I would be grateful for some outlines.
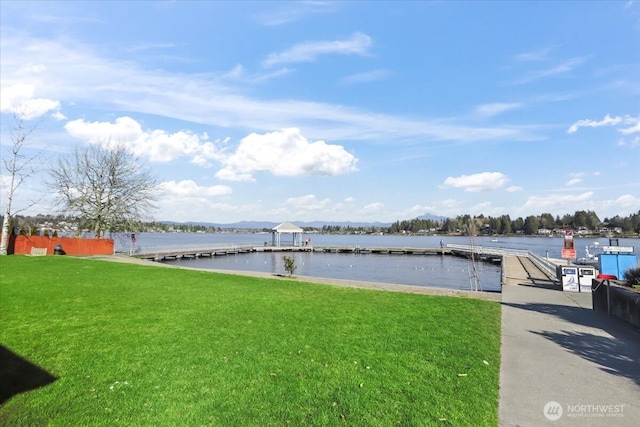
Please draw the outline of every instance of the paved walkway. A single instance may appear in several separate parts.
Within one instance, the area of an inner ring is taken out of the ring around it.
[[[521,280],[521,284],[503,286],[502,299],[502,333],[500,389],[500,426],[640,426],[640,332],[626,323],[591,310],[591,294],[563,292],[548,284],[534,285],[531,280]]]

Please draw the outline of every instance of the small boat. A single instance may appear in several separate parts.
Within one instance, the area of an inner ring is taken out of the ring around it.
[[[595,242],[591,245],[587,245],[585,248],[585,256],[576,259],[575,264],[581,265],[585,265],[598,266],[599,262],[599,255],[603,253],[603,250],[598,242]]]
[[[495,242],[493,243],[500,241],[498,239],[494,237],[494,238],[491,239],[491,242]]]

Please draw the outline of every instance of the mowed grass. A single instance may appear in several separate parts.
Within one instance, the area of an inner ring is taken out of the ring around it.
[[[0,425],[105,426],[283,426],[287,425],[412,426],[443,425],[472,426],[497,425],[500,345],[500,305],[473,299],[420,295],[336,287],[285,280],[266,279],[65,257],[0,257],[0,344],[58,378],[46,386],[14,395],[0,407]]]

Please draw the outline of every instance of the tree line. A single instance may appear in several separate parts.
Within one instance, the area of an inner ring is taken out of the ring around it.
[[[482,234],[493,235],[512,235],[516,234],[531,235],[536,235],[545,230],[582,230],[591,234],[608,233],[608,232],[628,235],[640,233],[640,211],[625,217],[615,216],[601,220],[595,212],[591,211],[580,210],[572,214],[566,214],[561,217],[546,213],[513,219],[508,215],[503,215],[496,217],[480,215],[472,216],[467,214],[441,220],[417,218],[406,220],[399,220],[387,227],[358,227],[331,225],[315,230],[323,233],[366,234],[386,233],[391,234],[407,233],[412,234],[443,234],[478,235]]]
[[[584,230],[590,234],[610,234],[635,235],[640,234],[640,211],[625,217],[616,216],[600,220],[595,212],[580,210],[571,215],[555,216],[548,213],[512,219],[509,215],[502,215],[498,217],[462,215],[440,220],[416,218],[409,220],[399,220],[388,226],[359,226],[325,225],[321,227],[304,227],[305,231],[326,234],[413,234],[476,235],[537,235],[543,230]],[[80,217],[61,215],[39,214],[35,216],[17,215],[12,221],[11,229],[18,234],[44,234],[51,235],[61,233],[78,235],[87,231],[92,231],[93,222]],[[126,230],[108,230],[112,232],[124,231],[129,232],[173,232],[210,233],[236,231],[214,226],[191,223],[187,224],[151,221],[147,222],[130,223]],[[270,228],[250,231],[270,232]]]

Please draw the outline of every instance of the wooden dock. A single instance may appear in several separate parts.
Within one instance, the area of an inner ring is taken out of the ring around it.
[[[350,246],[331,246],[327,247],[314,247],[313,252],[338,253],[365,254],[384,254],[413,255],[448,255],[452,254],[452,250],[445,248],[429,248],[387,247],[372,247]]]
[[[222,256],[262,252],[314,252],[348,254],[370,254],[393,255],[449,255],[469,257],[473,254],[478,256],[478,260],[496,262],[500,262],[501,255],[493,253],[487,254],[479,248],[470,249],[462,247],[455,248],[447,247],[431,248],[409,247],[376,247],[348,246],[276,246],[266,245],[262,246],[246,245],[221,245],[213,248],[138,248],[137,252],[130,253],[131,257],[157,261]]]
[[[141,259],[157,261],[183,259],[191,259],[207,257],[223,256],[245,254],[259,252],[311,252],[314,248],[310,246],[265,246],[243,245],[223,245],[212,248],[151,248],[141,248],[136,252],[130,254],[130,256]]]

